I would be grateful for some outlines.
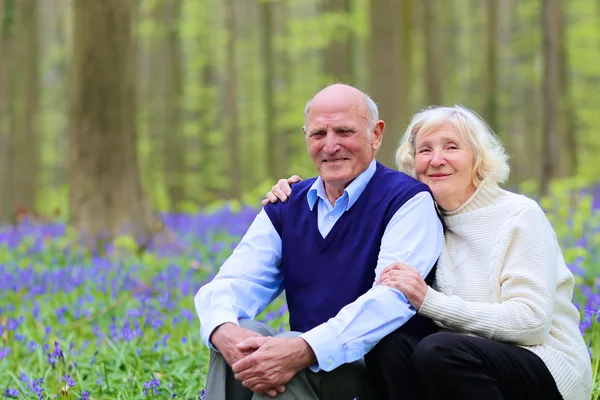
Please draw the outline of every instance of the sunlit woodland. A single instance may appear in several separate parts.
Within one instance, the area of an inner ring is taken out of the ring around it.
[[[511,177],[505,186],[536,198],[548,214],[577,283],[574,300],[581,311],[581,331],[589,346],[595,373],[595,400],[600,394],[600,188],[597,171],[600,135],[600,0],[2,0],[0,6],[0,393],[10,398],[134,399],[143,397],[202,399],[208,353],[200,338],[192,297],[199,287],[213,276],[260,209],[261,198],[279,178],[297,174],[305,178],[316,174],[302,131],[304,105],[319,90],[332,82],[348,83],[368,93],[379,106],[380,116],[386,123],[383,145],[376,158],[394,168],[394,151],[413,113],[429,105],[465,105],[480,114],[496,132],[510,155]],[[287,328],[287,308],[281,299],[260,316],[277,328]]]

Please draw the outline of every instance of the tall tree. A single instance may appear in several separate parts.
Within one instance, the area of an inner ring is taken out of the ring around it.
[[[397,96],[397,106],[396,123],[399,135],[402,135],[402,129],[408,125],[412,110],[412,103],[411,92],[413,76],[412,71],[413,52],[412,43],[412,37],[413,13],[411,0],[399,0],[397,9],[399,25],[396,32],[396,42],[397,48],[396,55],[394,60],[396,64],[395,72],[398,77],[394,80],[397,85],[394,91]]]
[[[560,92],[559,85],[560,79],[559,72],[560,66],[559,32],[560,0],[544,0],[542,4],[542,14],[544,60],[543,93],[543,131],[542,144],[543,148],[542,159],[542,173],[540,183],[540,191],[543,195],[548,194],[550,181],[556,174],[556,166],[560,163],[559,144],[560,138],[557,123],[559,119],[559,100]]]
[[[558,15],[559,67],[559,75],[560,79],[559,86],[560,94],[559,98],[561,111],[560,114],[562,118],[561,131],[563,139],[561,142],[564,153],[562,169],[564,177],[576,173],[579,164],[578,153],[577,124],[576,117],[571,90],[571,83],[569,67],[569,60],[568,47],[566,43],[565,5],[561,2],[559,5]]]
[[[0,62],[0,223],[10,222],[14,214],[12,191],[12,165],[13,143],[12,121],[10,101],[11,97],[11,79],[10,68],[14,57],[13,40],[13,31],[15,8],[14,1],[4,1],[0,6],[0,54],[2,54],[2,62]]]
[[[442,89],[441,66],[442,66],[441,55],[438,46],[439,41],[438,24],[436,12],[436,0],[424,0],[423,4],[424,8],[424,21],[423,26],[424,30],[426,58],[425,63],[426,74],[427,102],[431,105],[442,105]]]
[[[88,245],[124,232],[134,235],[144,246],[152,238],[156,223],[141,183],[136,152],[134,61],[135,50],[132,34],[132,22],[135,0],[106,0],[101,2],[77,1],[73,3],[73,48],[71,58],[71,74],[69,104],[69,154],[68,161],[70,221],[84,237]]]
[[[326,83],[340,82],[352,84],[352,47],[351,40],[352,36],[348,24],[341,26],[336,26],[327,46],[324,51],[324,72]],[[325,0],[323,10],[326,16],[331,17],[343,16],[343,21],[347,21],[351,12],[349,0]]]
[[[493,130],[497,131],[498,127],[497,114],[498,114],[497,87],[497,66],[498,62],[497,55],[497,47],[499,43],[498,36],[499,34],[498,23],[500,16],[499,8],[501,3],[496,0],[488,0],[487,5],[487,30],[486,37],[487,41],[486,48],[486,59],[484,71],[485,75],[484,85],[485,89],[485,104],[483,110],[483,117]]]
[[[38,136],[38,127],[39,109],[38,105],[39,75],[38,71],[39,63],[38,17],[38,0],[23,0],[18,3],[19,25],[18,23],[19,38],[21,43],[19,63],[22,67],[19,72],[19,89],[21,93],[18,97],[21,103],[17,110],[18,115],[17,120],[18,131],[16,143],[14,181],[14,200],[18,207],[25,212],[33,212],[34,210],[39,161],[39,152],[40,146]]]
[[[237,38],[237,27],[235,15],[235,0],[225,0],[225,25],[227,33],[227,42],[225,51],[226,55],[226,62],[225,93],[224,97],[227,114],[225,121],[225,130],[228,144],[229,184],[229,198],[241,199],[242,191],[239,136],[241,135],[237,99],[238,82],[237,75],[237,52],[236,48]]]
[[[260,39],[263,57],[263,68],[264,80],[263,95],[264,101],[265,123],[266,156],[267,160],[267,176],[271,179],[277,179],[285,174],[285,161],[284,159],[285,149],[278,145],[282,136],[282,132],[277,132],[276,127],[276,110],[275,97],[276,93],[274,81],[276,73],[276,62],[274,41],[275,27],[275,9],[278,5],[278,2],[268,1],[262,1],[260,4],[261,26]]]
[[[183,80],[182,47],[180,29],[182,0],[170,0],[168,10],[169,19],[167,24],[166,47],[166,54],[167,58],[165,83],[166,87],[165,94],[167,101],[166,129],[164,130],[165,146],[165,180],[172,211],[180,211],[181,203],[186,199],[184,182],[185,170],[185,157],[183,141],[182,111],[183,105]]]
[[[396,11],[396,0],[370,0],[370,29],[369,46],[370,52],[369,56],[370,68],[369,74],[371,79],[369,89],[374,101],[379,105],[380,118],[386,122],[382,145],[376,158],[383,164],[391,168],[395,168],[395,151],[400,135],[403,121],[399,120],[397,115],[399,108],[399,91],[406,91],[407,87],[401,88],[399,81],[399,75],[396,69],[395,62],[398,58],[398,54],[396,42],[396,28],[398,24]]]

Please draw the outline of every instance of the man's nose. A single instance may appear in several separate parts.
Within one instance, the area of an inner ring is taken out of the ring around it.
[[[339,149],[339,143],[337,135],[333,132],[332,131],[328,131],[325,140],[324,151],[327,153],[334,153],[338,151]]]

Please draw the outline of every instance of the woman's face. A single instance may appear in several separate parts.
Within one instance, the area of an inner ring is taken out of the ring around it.
[[[429,186],[438,205],[447,211],[455,210],[470,197],[475,190],[473,182],[473,174],[475,158],[474,153],[469,143],[464,140],[451,124],[445,124],[439,129],[428,134],[418,134],[415,144],[415,166],[417,178]]]

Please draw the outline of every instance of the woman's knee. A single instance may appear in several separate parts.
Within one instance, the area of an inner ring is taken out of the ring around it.
[[[406,360],[410,361],[411,356],[413,349],[417,342],[417,340],[411,336],[402,332],[396,331],[381,339],[379,342],[365,357],[367,364],[376,359],[386,364],[390,363],[395,364],[402,363]]]
[[[459,334],[444,332],[440,332],[428,336],[424,338],[418,343],[413,352],[412,357],[413,364],[419,369],[426,367],[437,366],[443,365],[444,360],[449,352],[459,347],[461,340],[461,335]]]

